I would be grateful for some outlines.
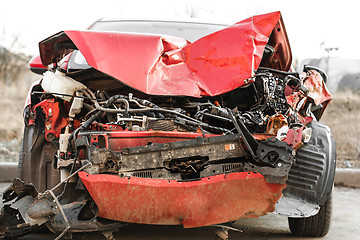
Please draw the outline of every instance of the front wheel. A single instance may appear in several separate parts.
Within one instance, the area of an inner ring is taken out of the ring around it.
[[[321,206],[319,212],[315,215],[310,217],[302,218],[288,218],[288,221],[290,230],[294,235],[304,237],[323,237],[328,233],[330,226],[332,211],[332,195],[330,195],[329,199]]]

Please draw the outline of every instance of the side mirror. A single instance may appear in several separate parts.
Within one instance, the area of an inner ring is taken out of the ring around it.
[[[32,72],[38,74],[42,75],[43,73],[47,71],[47,67],[43,66],[40,56],[36,56],[32,58],[29,62],[29,67]]]

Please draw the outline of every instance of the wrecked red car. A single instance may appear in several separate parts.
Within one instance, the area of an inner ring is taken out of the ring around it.
[[[181,225],[186,228],[215,226],[221,229],[224,239],[233,222],[241,218],[257,217],[272,212],[288,217],[290,230],[296,235],[315,237],[327,235],[331,214],[331,195],[336,161],[335,144],[329,128],[318,121],[332,98],[326,86],[327,75],[318,68],[306,66],[300,74],[291,68],[292,57],[289,43],[280,11],[248,18],[231,26],[188,22],[99,20],[86,31],[62,31],[40,42],[40,56],[30,62],[30,69],[44,75],[30,90],[24,111],[25,130],[19,163],[19,178],[2,194],[0,227],[1,237],[14,237],[26,234],[43,225],[61,237],[69,237],[78,232],[101,231],[108,237],[126,223],[169,225]]]

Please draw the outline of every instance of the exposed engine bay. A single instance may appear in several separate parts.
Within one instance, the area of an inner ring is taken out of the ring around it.
[[[297,74],[287,73],[269,69],[261,69],[255,74],[255,82],[224,95],[200,99],[185,97],[166,97],[156,96],[146,99],[136,98],[132,92],[127,95],[111,95],[105,91],[93,92],[87,88],[78,90],[71,104],[66,101],[67,96],[53,99],[52,95],[45,94],[41,98],[51,98],[54,104],[69,105],[69,121],[63,133],[55,132],[53,128],[44,136],[49,140],[59,138],[59,146],[57,167],[71,169],[75,157],[94,161],[91,173],[117,173],[121,176],[149,176],[153,178],[184,180],[190,180],[220,173],[221,169],[238,170],[257,166],[265,166],[274,168],[287,166],[288,171],[295,155],[294,149],[300,148],[303,141],[310,138],[311,130],[305,130],[303,117],[300,110],[305,111],[296,104],[294,109],[286,100],[285,89],[289,88],[292,92],[289,96],[301,93],[300,98],[306,98],[308,91]],[[198,143],[205,148],[194,150],[179,145],[181,152],[189,151],[188,154],[173,153],[156,161],[155,155],[162,151],[172,149],[165,140],[158,142],[145,141],[132,146],[128,143],[121,144],[121,133],[148,131],[154,138],[158,132],[173,132],[174,134],[193,133],[189,138],[202,138],[205,142],[207,137],[224,136],[217,139],[226,139],[226,136],[240,134],[237,138],[225,141],[229,148],[238,149],[239,153],[234,154],[230,151],[213,149],[214,156],[207,156],[211,148],[217,148],[209,143]],[[289,131],[297,135],[287,143],[282,142],[287,136]],[[272,151],[271,146],[282,149],[284,156]],[[266,145],[257,141],[273,136]],[[259,144],[262,151],[266,150],[266,154],[257,155]],[[46,87],[49,84],[45,74],[42,85]],[[132,151],[145,156],[132,157]],[[259,140],[255,139],[251,134],[258,134]],[[244,139],[244,143],[240,143],[240,138]],[[41,94],[36,91],[35,96]],[[304,102],[299,100],[300,106]],[[245,167],[244,163],[251,164]],[[279,182],[283,183],[286,178]]]

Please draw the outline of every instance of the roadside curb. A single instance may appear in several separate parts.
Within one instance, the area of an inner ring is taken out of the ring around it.
[[[17,171],[18,163],[16,162],[0,162],[0,182],[12,182],[15,177],[16,179],[17,175]]]
[[[349,187],[360,188],[360,169],[342,168],[337,168],[336,171],[334,185],[337,186],[342,186]]]
[[[360,188],[360,169],[342,168],[337,168],[336,171],[335,179],[334,184],[336,186],[342,186],[349,187]],[[0,162],[0,182],[12,182],[15,177],[16,179],[17,173],[17,169],[18,163],[16,162]]]

